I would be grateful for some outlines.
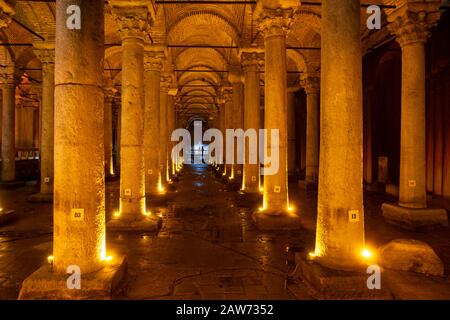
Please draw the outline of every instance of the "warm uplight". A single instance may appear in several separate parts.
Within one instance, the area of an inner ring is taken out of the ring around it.
[[[0,208],[0,213],[3,212],[3,208]]]
[[[294,207],[290,206],[289,205],[288,210],[290,212],[292,212],[296,209]]]
[[[113,257],[111,256],[107,256],[102,260],[107,261],[109,261],[107,262],[112,261]]]
[[[264,208],[263,207],[259,207],[258,209],[260,212],[264,211]]]
[[[161,218],[164,216],[160,213],[159,215],[158,213],[158,217]]]
[[[148,216],[147,217],[152,215],[152,212],[148,211],[144,213],[144,216]]]
[[[372,251],[371,253],[368,249],[364,249],[361,253],[361,255],[365,258],[371,258],[372,256]]]
[[[115,218],[119,218],[120,216],[120,211],[115,211],[113,215]]]
[[[259,190],[261,193],[264,191],[263,187],[260,187]]]
[[[308,256],[310,259],[313,259],[317,256],[316,255],[314,252],[310,252],[309,251]]]
[[[51,255],[47,257],[47,262],[50,264],[52,264],[54,259],[55,258]]]

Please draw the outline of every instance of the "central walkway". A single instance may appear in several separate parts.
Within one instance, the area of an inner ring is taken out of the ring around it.
[[[293,240],[287,235],[272,236],[261,234],[251,225],[250,213],[235,204],[233,193],[226,192],[222,183],[218,182],[206,165],[185,166],[183,174],[177,184],[177,190],[168,202],[168,208],[151,208],[153,213],[162,214],[164,223],[161,231],[156,235],[108,234],[109,247],[118,252],[127,252],[130,264],[126,292],[121,298],[144,299],[160,298],[189,299],[282,299],[294,298],[285,287],[285,282],[289,268],[286,263],[286,248]]]

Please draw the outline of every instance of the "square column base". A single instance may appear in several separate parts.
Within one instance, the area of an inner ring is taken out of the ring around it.
[[[121,232],[154,232],[158,231],[161,227],[162,223],[162,219],[159,217],[145,217],[144,219],[131,221],[119,218],[117,219],[113,219],[108,222],[106,227],[108,231]]]
[[[28,201],[34,203],[52,203],[53,201],[53,194],[52,194],[37,193],[32,195],[27,198]]]
[[[68,289],[67,284],[68,274],[57,274],[53,272],[51,265],[46,265],[40,268],[24,280],[19,296],[18,300],[90,300],[111,299],[114,295],[120,291],[122,282],[125,279],[128,265],[126,257],[121,256],[116,258],[100,270],[85,275],[81,274],[81,289]]]
[[[383,216],[387,222],[402,228],[410,230],[415,230],[423,228],[429,228],[443,226],[448,226],[448,217],[445,209],[419,208],[420,209],[403,207],[396,204],[384,203],[382,207]]]
[[[268,231],[273,230],[273,231],[280,230],[297,230],[301,229],[300,219],[297,215],[290,213],[291,214],[275,215],[270,215],[263,212],[256,211],[252,215],[252,219],[257,228],[260,230]]]
[[[360,270],[350,271],[344,271],[331,269],[323,266],[316,261],[307,260],[305,253],[296,253],[295,258],[296,267],[291,276],[296,279],[306,282],[313,290],[318,299],[358,299],[362,300],[375,299],[392,299],[390,292],[383,281],[381,289],[369,289],[367,286],[367,281],[370,274],[367,274],[365,268],[361,267]]]

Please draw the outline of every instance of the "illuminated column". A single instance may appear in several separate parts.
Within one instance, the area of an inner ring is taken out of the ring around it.
[[[224,164],[225,162],[225,111],[225,100],[222,95],[221,97],[217,99],[217,101],[219,108],[219,128],[221,132],[223,137],[224,137],[222,155],[222,162],[219,166],[219,172],[225,175],[226,165]]]
[[[168,133],[167,137],[168,145],[168,158],[169,174],[169,178],[172,179],[176,172],[175,169],[175,162],[172,161],[172,157],[171,155],[174,144],[171,140],[171,136],[173,131],[176,129],[175,126],[175,96],[177,93],[177,89],[175,88],[170,88],[168,95],[168,105],[167,109],[168,127]]]
[[[156,50],[146,50],[145,55],[145,118],[144,131],[145,165],[146,174],[145,181],[145,190],[147,194],[155,194],[159,192],[160,162],[159,158],[160,130],[160,74],[162,66],[162,61],[164,57],[164,52]]]
[[[119,26],[122,40],[122,106],[121,115],[122,119],[121,136],[121,159],[120,192],[120,220],[130,222],[139,220],[146,213],[145,194],[144,150],[143,146],[144,128],[144,41],[148,27],[147,20],[148,11],[146,7],[133,7],[133,16],[128,13],[129,8],[116,7],[113,2],[113,13]]]
[[[362,177],[362,62],[360,32],[360,0],[324,0],[322,4],[321,85],[320,160],[318,195],[318,210],[315,253],[319,262],[332,268],[345,269],[359,265],[362,251],[364,247],[364,223]]]
[[[425,57],[424,43],[430,34],[429,30],[440,19],[439,0],[430,2],[421,2],[407,3],[393,11],[388,15],[389,28],[402,48],[402,88],[400,162],[399,201],[398,206],[383,204],[383,214],[388,221],[409,228],[413,228],[428,225],[447,225],[447,216],[445,210],[437,209],[426,209],[426,129]]]
[[[161,76],[160,91],[160,131],[159,136],[160,142],[159,144],[160,164],[161,184],[163,188],[168,182],[168,93],[170,88],[171,80],[170,76]]]
[[[82,23],[83,27],[79,30],[69,30],[66,25],[67,7],[73,4],[73,0],[57,1],[55,60],[55,129],[54,133],[55,149],[54,168],[55,172],[54,191],[54,225],[53,270],[65,275],[67,267],[74,264],[79,266],[83,273],[98,271],[103,265],[102,261],[105,257],[105,202],[103,126],[104,116],[104,96],[102,86],[103,63],[104,59],[104,2],[82,1],[77,2],[83,12]]]
[[[320,79],[317,77],[308,77],[302,81],[307,96],[306,127],[306,172],[305,177],[306,183],[306,187],[315,187],[318,181],[319,161],[319,97]]]
[[[287,30],[294,12],[294,9],[270,9],[257,7],[255,14],[260,29],[263,33],[265,46],[265,92],[264,127],[267,131],[266,147],[265,154],[270,155],[272,149],[277,149],[279,154],[279,159],[273,159],[271,164],[265,166],[265,172],[271,167],[273,172],[264,176],[264,189],[263,194],[264,198],[260,216],[276,216],[283,217],[288,216],[289,203],[288,198],[287,153],[287,81],[286,58],[286,36]],[[278,142],[270,138],[273,130],[278,130],[279,136]]]
[[[241,58],[244,74],[244,100],[244,130],[255,129],[257,140],[260,127],[260,99],[259,76],[258,71],[259,67],[263,62],[263,54],[261,53],[249,51],[249,52],[241,52]],[[249,152],[250,150],[248,142],[245,145],[245,162],[243,168],[243,175],[242,190],[248,193],[259,193],[260,176],[259,159],[258,151],[256,151],[256,163],[252,164],[249,163]]]
[[[104,115],[104,136],[105,158],[105,176],[110,177],[114,176],[113,159],[113,153],[112,155],[113,147],[113,139],[112,141],[113,134],[112,123],[113,125],[112,112],[112,108],[114,97],[114,92],[110,90],[105,90]]]
[[[16,153],[15,148],[15,93],[16,85],[18,82],[18,78],[15,73],[15,69],[13,65],[9,65],[0,75],[2,82],[2,144],[1,155],[2,159],[1,168],[2,168],[1,177],[2,182],[11,182],[15,181],[15,157]]]
[[[296,174],[296,143],[295,120],[295,94],[298,89],[299,88],[293,87],[287,89],[287,125],[288,147],[287,145],[288,153],[288,175],[290,176]]]
[[[55,104],[54,97],[55,87],[54,44],[52,44],[53,49],[39,50],[35,50],[36,55],[42,63],[42,92],[41,113],[40,117],[41,123],[40,153],[40,192],[39,196],[43,197],[52,198],[54,182],[54,112]]]
[[[224,144],[225,148],[223,153],[225,166],[224,173],[223,174],[225,178],[231,177],[233,173],[232,168],[232,164],[227,162],[227,156],[229,147],[226,141],[226,129],[233,129],[233,104],[232,93],[233,91],[231,87],[223,87],[222,97],[224,100],[224,126],[223,130],[224,138]]]

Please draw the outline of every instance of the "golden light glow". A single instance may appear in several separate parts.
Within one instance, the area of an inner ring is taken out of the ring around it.
[[[264,190],[263,187],[259,187],[259,190],[262,194]]]
[[[115,218],[119,218],[121,214],[120,211],[115,211],[113,214],[113,215]]]
[[[54,259],[53,255],[51,255],[47,257],[47,262],[50,264],[52,264]]]
[[[109,167],[110,175],[113,176],[114,176],[114,171],[113,160],[111,156],[110,165],[110,169]]]
[[[112,261],[113,257],[111,256],[106,256],[103,260],[104,261],[108,261],[106,262]]]
[[[152,215],[152,212],[150,211],[148,211],[144,213],[144,216],[148,216],[147,217]]]
[[[313,259],[317,256],[316,255],[314,252],[310,252],[309,251],[308,256],[310,259]]]
[[[288,212],[292,212],[296,209],[292,206],[289,206],[288,208]]]
[[[164,217],[163,216],[162,213],[158,214],[159,219],[160,218]]]
[[[361,253],[362,257],[368,259],[368,258],[372,258],[373,256],[372,252],[367,249],[363,249]]]
[[[264,208],[263,207],[259,207],[258,209],[260,212],[264,211]]]

